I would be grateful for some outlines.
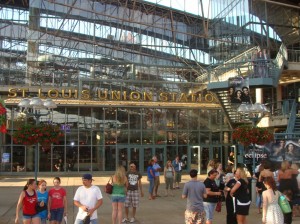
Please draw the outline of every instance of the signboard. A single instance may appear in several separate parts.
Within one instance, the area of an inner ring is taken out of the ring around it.
[[[2,156],[2,163],[9,163],[10,161],[10,153],[3,153]]]
[[[300,145],[298,141],[292,140],[278,140],[278,141],[274,143],[270,143],[265,146],[269,153],[270,160],[276,162],[281,162],[284,160],[291,161],[289,162],[299,163],[300,161]]]
[[[229,84],[228,94],[229,98],[229,100],[232,104],[251,103],[252,103],[252,101],[250,95],[249,82],[249,78],[247,77],[242,77],[238,76],[238,77],[229,78],[228,80]]]

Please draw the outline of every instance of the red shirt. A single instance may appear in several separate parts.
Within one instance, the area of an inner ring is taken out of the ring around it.
[[[29,195],[27,191],[25,189],[24,193],[25,191],[25,197],[23,199],[23,215],[27,215],[30,216],[37,214],[36,209],[36,205],[38,200],[37,199],[37,195],[35,191],[33,195]]]
[[[50,209],[64,208],[64,196],[66,196],[66,192],[65,189],[61,188],[57,189],[54,188],[50,189],[50,190],[48,194],[50,198],[51,196],[51,205]]]

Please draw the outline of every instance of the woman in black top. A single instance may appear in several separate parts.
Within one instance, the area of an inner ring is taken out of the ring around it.
[[[237,168],[235,175],[235,178],[237,181],[230,193],[231,197],[235,197],[235,209],[237,217],[237,220],[239,224],[246,224],[246,217],[249,213],[250,204],[251,204],[249,192],[248,187],[248,181],[245,172],[243,168]]]
[[[233,199],[230,194],[231,189],[233,188],[236,182],[236,181],[234,178],[233,174],[230,175],[232,175],[226,184],[225,189],[224,187],[225,194],[226,212],[227,210],[226,223],[229,224],[237,224],[237,221],[234,209]]]

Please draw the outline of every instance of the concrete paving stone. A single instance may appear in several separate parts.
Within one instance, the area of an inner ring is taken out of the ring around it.
[[[164,197],[164,189],[165,187],[164,180],[161,176],[161,184],[159,188],[159,195],[163,196],[153,200],[148,200],[148,186],[147,177],[143,176],[142,181],[143,185],[143,189],[145,196],[140,201],[140,206],[137,211],[136,220],[136,224],[170,223],[175,224],[184,224],[184,213],[186,202],[186,200],[181,199],[183,184],[189,180],[189,175],[183,175],[182,178],[181,189],[174,190],[175,197]],[[13,224],[15,217],[15,211],[18,198],[22,189],[26,183],[27,179],[32,177],[19,176],[21,177],[10,176],[0,179],[0,224]],[[101,173],[93,173],[93,177],[95,180],[92,184],[99,186],[103,195],[103,205],[98,210],[99,223],[104,224],[110,224],[112,207],[111,205],[110,196],[104,193],[103,189],[109,178],[109,175]],[[74,223],[78,208],[73,205],[73,197],[77,188],[82,185],[80,173],[77,177],[64,176],[68,174],[62,174],[61,177],[63,187],[67,190],[68,212],[68,223]],[[249,216],[247,218],[249,224],[261,223],[261,215],[257,213],[257,210],[252,203]],[[213,223],[226,223],[226,211],[225,204],[223,204],[221,213],[215,213]],[[42,176],[38,179],[45,179],[48,184],[48,190],[53,186],[52,181],[53,177],[46,176]],[[293,224],[300,223],[300,217],[295,217],[293,220]],[[199,175],[199,180],[204,180],[205,176]]]

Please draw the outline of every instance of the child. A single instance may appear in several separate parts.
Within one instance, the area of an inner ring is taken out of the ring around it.
[[[165,196],[168,196],[169,194],[169,188],[171,192],[170,191],[171,196],[174,196],[173,191],[173,182],[175,174],[175,171],[172,165],[172,161],[170,160],[168,160],[166,165],[164,169],[164,174],[166,186],[166,189]]]
[[[44,207],[44,210],[40,212],[39,211],[39,215],[41,219],[41,224],[46,224],[48,215],[47,207],[48,203],[48,192],[46,190],[46,184],[47,184],[45,180],[39,180],[38,183],[38,192],[37,190],[38,201],[42,206],[40,207]]]
[[[256,190],[257,196],[256,201],[256,205],[258,209],[258,214],[261,214],[262,200],[263,184],[263,182],[261,182],[257,181],[256,186]]]

